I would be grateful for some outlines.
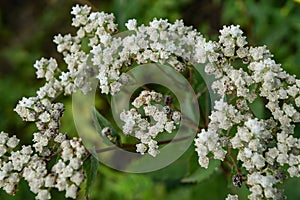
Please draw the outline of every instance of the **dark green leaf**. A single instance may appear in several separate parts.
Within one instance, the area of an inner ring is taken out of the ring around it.
[[[189,170],[189,166],[186,164],[189,162],[191,153],[194,152],[194,147],[191,146],[181,157],[168,166],[156,171],[148,173],[148,175],[155,179],[155,180],[166,181],[170,181],[174,180],[179,181],[186,175]]]
[[[186,177],[181,180],[184,183],[199,183],[206,179],[210,177],[220,165],[221,162],[218,160],[211,160],[208,168],[207,169],[200,167],[193,173],[190,175]]]
[[[111,129],[112,133],[112,137],[113,141],[111,139],[111,141],[115,143],[119,143],[120,141],[120,137],[118,133],[112,124],[94,108],[93,113],[94,117],[96,124],[95,122],[96,128],[97,130],[101,137],[102,135],[101,133],[103,128],[108,127]]]
[[[97,175],[98,168],[99,164],[99,162],[92,154],[87,161],[86,159],[86,161],[84,165],[84,170],[85,168],[87,178],[86,183],[85,195],[88,196],[90,191],[91,186],[93,183]]]
[[[197,162],[199,157],[198,156],[195,150],[193,149],[194,150],[190,153],[190,157],[187,164],[188,165],[188,169],[186,174],[185,177],[186,177],[192,174],[197,170],[198,170],[199,166],[199,163]]]
[[[94,108],[93,112],[95,119],[96,117],[97,122],[99,125],[99,127],[101,130],[105,127],[109,127],[113,128],[111,123]]]

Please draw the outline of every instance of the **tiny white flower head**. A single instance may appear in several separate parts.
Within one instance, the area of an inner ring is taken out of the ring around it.
[[[225,200],[238,200],[238,195],[234,195],[228,194],[228,195]]]
[[[130,21],[129,19],[127,23],[125,23],[125,27],[126,26],[128,30],[136,30],[137,28],[137,20],[135,19],[130,19]]]
[[[19,143],[20,140],[14,135],[15,136],[13,136],[10,138],[8,140],[6,144],[7,146],[11,148],[15,148]]]
[[[78,189],[76,185],[74,184],[70,185],[67,185],[66,188],[66,192],[65,197],[68,198],[68,197],[71,198],[76,199],[77,193],[77,189]]]

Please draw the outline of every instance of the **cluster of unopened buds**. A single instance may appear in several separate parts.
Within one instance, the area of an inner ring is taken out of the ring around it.
[[[20,140],[3,132],[0,133],[0,187],[10,194],[15,194],[19,182],[23,177],[28,183],[31,191],[36,194],[36,199],[51,199],[50,189],[55,188],[59,191],[66,191],[65,196],[75,199],[79,189],[85,178],[83,163],[90,154],[84,147],[80,138],[68,138],[68,134],[60,133],[60,120],[64,111],[64,104],[53,102],[60,94],[71,95],[80,89],[84,94],[91,90],[90,79],[94,77],[98,80],[101,93],[111,95],[118,93],[121,87],[127,83],[126,71],[135,64],[158,63],[173,67],[178,73],[183,72],[195,64],[202,64],[206,73],[216,78],[211,87],[220,97],[214,104],[214,109],[209,117],[208,129],[202,129],[195,139],[196,152],[198,153],[200,166],[207,168],[211,159],[230,160],[238,173],[233,179],[233,185],[240,187],[244,181],[252,194],[247,197],[252,200],[261,199],[284,199],[283,192],[277,187],[286,177],[300,177],[300,139],[295,136],[295,127],[300,121],[300,80],[288,74],[272,59],[272,55],[266,47],[252,47],[247,44],[246,38],[238,26],[224,26],[217,41],[207,41],[198,31],[186,26],[179,19],[172,24],[165,20],[154,19],[150,24],[137,26],[137,21],[132,19],[125,24],[128,30],[125,36],[118,36],[113,14],[98,12],[91,12],[91,7],[75,5],[70,13],[74,15],[72,25],[78,28],[75,35],[68,34],[55,36],[54,41],[57,45],[57,51],[62,54],[67,67],[65,70],[58,67],[58,62],[53,58],[47,59],[43,58],[35,63],[37,78],[44,78],[47,83],[37,91],[37,96],[21,99],[15,109],[24,121],[35,122],[38,131],[33,134],[32,145],[18,146]],[[181,113],[163,102],[166,96],[158,92],[145,90],[132,102],[133,108],[120,114],[120,119],[125,123],[122,128],[124,136],[132,136],[140,142],[136,144],[136,151],[142,154],[148,153],[154,157],[159,153],[159,142],[154,139],[162,132],[173,133],[181,122]],[[250,105],[259,99],[269,112],[263,120],[254,114]],[[227,200],[238,200],[238,195],[228,195]],[[49,161],[58,157],[51,167]]]

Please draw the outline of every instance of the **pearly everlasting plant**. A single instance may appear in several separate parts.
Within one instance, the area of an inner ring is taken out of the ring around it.
[[[134,18],[126,22],[127,32],[119,33],[112,14],[100,12],[91,12],[91,7],[75,5],[70,13],[74,16],[71,24],[78,29],[76,34],[57,35],[53,38],[58,50],[62,55],[67,68],[60,67],[54,58],[42,58],[34,64],[37,77],[45,79],[45,85],[38,89],[35,97],[22,97],[15,109],[22,120],[36,123],[36,132],[32,134],[32,145],[21,145],[19,139],[4,132],[0,132],[0,187],[8,193],[14,195],[21,179],[27,181],[31,191],[36,194],[36,199],[51,199],[51,189],[65,192],[65,197],[76,199],[79,190],[88,177],[84,164],[95,154],[85,147],[81,138],[69,138],[68,133],[60,133],[60,120],[64,112],[64,104],[55,101],[61,95],[69,96],[80,91],[87,95],[92,89],[95,78],[99,88],[98,92],[111,97],[118,94],[130,81],[130,70],[138,66],[148,67],[144,64],[154,63],[171,68],[185,77],[194,88],[199,89],[199,82],[191,72],[194,66],[202,67],[205,76],[214,77],[213,81],[206,82],[207,92],[217,96],[212,102],[212,110],[208,118],[201,112],[201,121],[192,121],[191,126],[198,133],[194,140],[195,150],[198,156],[199,167],[209,168],[211,160],[221,160],[223,164],[232,170],[231,178],[233,187],[241,187],[244,183],[250,191],[249,199],[284,199],[284,193],[278,187],[287,177],[300,177],[300,139],[295,133],[295,127],[300,121],[300,81],[295,76],[287,74],[274,60],[266,46],[254,47],[249,45],[239,26],[224,26],[217,41],[206,40],[198,31],[184,25],[182,20],[177,20],[173,24],[161,19],[155,19],[147,25],[138,25]],[[159,139],[176,133],[185,116],[171,96],[165,90],[157,91],[146,87],[134,97],[130,107],[117,114],[123,123],[119,132],[100,115],[100,127],[99,134],[120,148],[133,147],[135,152],[156,157],[164,150],[163,145],[177,141]],[[257,101],[262,104],[267,113],[264,117],[257,116],[251,105]],[[239,199],[237,194],[229,194],[226,199]],[[128,144],[124,142],[129,136],[135,142]],[[105,152],[96,148],[95,152]]]
[[[159,104],[150,105],[152,101],[157,102],[162,102],[162,95],[156,92],[144,90],[140,94],[133,102],[134,108],[128,111],[125,111],[120,114],[120,119],[126,123],[122,128],[123,134],[128,135],[134,135],[141,143],[136,144],[136,151],[143,155],[146,151],[154,157],[159,153],[157,141],[154,140],[158,134],[164,131],[171,133],[176,128],[175,124],[178,124],[180,120],[180,113],[177,111],[173,112],[169,106],[160,107]],[[139,108],[143,106],[143,110],[146,117],[152,117],[156,124],[152,125],[147,119],[142,117],[136,108]],[[170,115],[171,112],[173,113]]]

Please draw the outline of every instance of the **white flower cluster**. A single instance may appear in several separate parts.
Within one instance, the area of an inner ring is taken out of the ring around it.
[[[154,157],[159,153],[158,147],[158,142],[154,140],[158,135],[160,133],[165,132],[172,133],[172,132],[180,122],[181,118],[181,114],[177,111],[173,111],[169,106],[162,106],[163,99],[162,94],[153,91],[143,90],[140,94],[131,104],[135,107],[127,111],[123,111],[120,115],[120,119],[125,122],[124,126],[122,127],[124,135],[130,135],[135,137],[141,142],[136,145],[136,151],[143,155],[146,151],[147,152]],[[141,111],[137,110],[140,108],[144,109]]]
[[[77,34],[73,36],[70,34],[55,36],[54,41],[57,45],[57,51],[62,54],[67,66],[67,70],[63,71],[57,67],[57,63],[55,59],[51,58],[48,60],[44,58],[36,62],[34,66],[37,70],[37,74],[38,78],[46,78],[46,84],[38,90],[37,94],[40,99],[47,97],[53,98],[63,92],[68,96],[79,89],[85,93],[91,89],[89,81],[91,77],[96,77],[99,81],[99,86],[103,94],[113,94],[117,93],[122,85],[126,83],[128,79],[124,73],[128,67],[134,64],[142,64],[152,62],[156,62],[173,66],[178,71],[182,71],[186,68],[186,64],[178,60],[179,59],[193,63],[206,63],[206,54],[213,54],[214,43],[210,42],[205,42],[205,38],[197,31],[183,25],[183,20],[177,20],[173,25],[166,20],[161,20],[154,19],[148,26],[142,25],[138,27],[135,19],[129,20],[126,25],[129,31],[121,34],[115,34],[117,30],[117,26],[114,22],[114,15],[101,12],[90,12],[91,8],[87,6],[80,6],[76,5],[71,12],[74,16],[72,24],[78,29]]]
[[[80,89],[85,93],[91,89],[90,86],[89,78],[99,74],[101,69],[95,69],[90,66],[89,62],[91,62],[89,58],[90,49],[93,48],[100,43],[106,40],[106,37],[112,37],[109,35],[117,30],[117,26],[114,22],[114,15],[108,14],[101,12],[90,13],[91,8],[87,6],[80,6],[76,5],[72,10],[71,14],[75,15],[74,16],[72,25],[78,28],[77,34],[74,37],[69,34],[64,36],[60,35],[55,36],[54,41],[57,45],[57,51],[63,54],[68,69],[66,72],[62,72],[59,76],[60,84],[64,89],[65,94],[71,94],[78,89]],[[87,44],[83,41],[88,41],[88,44]]]
[[[75,138],[71,140],[64,140],[61,144],[62,151],[61,155],[61,159],[52,167],[52,173],[48,174],[45,181],[45,187],[52,187],[56,188],[60,191],[66,190],[65,196],[71,198],[75,199],[77,195],[78,188],[84,180],[85,176],[84,172],[82,168],[83,163],[82,160],[86,154],[86,151],[84,147],[81,142],[81,139]]]
[[[198,153],[200,166],[208,168],[209,163],[209,159],[207,156],[211,151],[213,154],[215,159],[223,160],[225,158],[226,152],[222,147],[228,144],[224,143],[224,138],[218,134],[219,129],[228,130],[232,125],[241,121],[243,117],[233,106],[228,104],[222,100],[215,102],[215,111],[213,111],[210,117],[211,120],[207,132],[203,128],[201,133],[199,133],[197,138],[195,139],[196,151]]]
[[[61,118],[64,110],[63,104],[54,102],[55,98],[61,94],[70,95],[79,90],[85,93],[91,90],[91,78],[98,78],[101,93],[114,95],[129,81],[125,73],[133,66],[148,63],[162,63],[173,67],[179,72],[185,71],[188,65],[205,64],[205,72],[217,78],[210,87],[220,95],[220,100],[214,102],[214,110],[211,114],[207,130],[202,130],[195,140],[196,150],[199,156],[199,165],[208,168],[211,155],[215,159],[223,160],[230,156],[230,163],[235,154],[231,155],[230,151],[236,151],[234,167],[241,167],[247,174],[242,175],[251,191],[249,199],[280,198],[283,194],[276,188],[286,175],[300,177],[300,139],[294,135],[295,125],[300,122],[300,81],[283,71],[280,65],[276,64],[266,47],[252,47],[247,44],[246,38],[238,26],[225,26],[220,32],[219,41],[208,41],[197,31],[185,26],[181,19],[172,24],[167,21],[154,19],[149,25],[137,26],[137,20],[131,19],[126,24],[128,31],[118,34],[113,15],[100,12],[91,12],[91,7],[75,5],[72,10],[73,17],[72,25],[78,29],[75,36],[68,34],[55,36],[54,41],[57,45],[57,51],[62,54],[67,69],[59,68],[58,63],[54,58],[47,59],[43,58],[35,63],[37,78],[44,78],[47,83],[37,91],[37,96],[20,100],[15,110],[24,121],[36,122],[37,132],[33,134],[33,146],[23,146],[20,150],[15,149],[20,141],[14,136],[10,137],[4,132],[0,132],[0,187],[10,194],[14,194],[19,181],[23,177],[29,184],[31,191],[37,194],[36,199],[51,199],[50,188],[56,188],[60,191],[66,191],[66,197],[76,198],[78,188],[84,179],[83,161],[87,151],[82,145],[80,139],[74,138],[70,140],[59,131]],[[172,133],[181,120],[181,112],[171,110],[171,106],[162,103],[162,94],[151,91],[143,91],[131,104],[135,107],[119,115],[124,122],[123,133],[134,137],[140,141],[136,146],[139,153],[148,153],[155,157],[159,152],[159,143],[155,140],[159,133],[165,132]],[[252,112],[250,104],[259,98],[270,113],[265,119],[260,119]],[[50,167],[48,161],[57,155],[61,157]],[[237,199],[237,195],[229,195],[226,199]]]
[[[81,143],[80,139],[75,138],[71,140],[67,140],[67,135],[59,132],[60,120],[64,111],[64,105],[61,103],[52,103],[52,97],[56,96],[57,92],[60,92],[61,87],[56,88],[52,88],[54,92],[50,92],[49,88],[45,89],[48,95],[42,95],[39,91],[37,97],[24,98],[20,100],[15,110],[20,116],[25,121],[35,122],[38,132],[33,134],[33,142],[32,146],[22,146],[22,150],[12,151],[17,145],[19,141],[15,136],[8,138],[8,134],[1,132],[2,143],[8,146],[1,145],[1,172],[3,175],[0,179],[3,183],[1,186],[7,193],[14,194],[16,191],[16,187],[21,178],[24,178],[28,183],[31,191],[36,194],[37,199],[51,199],[50,188],[56,188],[60,191],[66,190],[66,196],[75,199],[77,194],[77,188],[83,181],[85,177],[82,165],[82,161],[87,152]],[[51,81],[55,73],[57,66],[56,62],[52,58],[48,61],[43,58],[34,64],[37,69],[37,74],[38,78],[45,77],[47,81]],[[57,154],[53,151],[57,151],[63,159],[53,165],[51,171],[46,170],[51,166],[47,165],[48,161]]]
[[[30,189],[33,193],[37,194],[36,199],[51,199],[49,188],[57,188],[59,191],[66,190],[66,197],[76,198],[77,192],[77,187],[84,181],[84,173],[82,167],[82,163],[81,159],[86,155],[86,151],[78,139],[75,138],[71,140],[64,139],[61,145],[62,150],[62,159],[52,167],[51,173],[47,169],[48,157],[44,157],[34,152],[33,148],[30,146],[24,146],[24,144],[20,150],[15,150],[19,142],[16,136],[9,137],[7,133],[1,132],[0,135],[0,187],[10,194],[15,194],[18,183],[23,178],[28,182]]]
[[[1,151],[0,160],[0,187],[10,194],[15,194],[19,182],[23,177],[28,183],[31,191],[37,195],[35,199],[50,199],[51,195],[49,189],[56,188],[60,191],[66,190],[66,197],[76,199],[78,186],[82,183],[85,177],[82,166],[83,164],[82,160],[86,153],[86,149],[82,146],[81,141],[76,138],[69,140],[65,139],[65,135],[61,134],[57,136],[55,140],[58,141],[58,138],[62,138],[61,149],[61,154],[62,158],[53,166],[51,171],[47,170],[49,158],[41,155],[36,151],[33,150],[32,146],[25,146],[23,145],[21,149],[13,151],[17,146],[20,141],[15,136],[9,137],[7,133],[1,132],[0,135],[0,153]],[[41,143],[42,139],[37,141]],[[37,144],[36,142],[33,147]]]
[[[199,156],[199,164],[203,167],[208,167],[211,152],[215,159],[223,160],[226,159],[226,149],[234,148],[238,150],[236,159],[242,163],[242,167],[248,172],[246,180],[251,192],[248,199],[280,199],[284,197],[281,191],[275,187],[286,178],[286,172],[285,167],[288,166],[288,172],[291,177],[300,177],[300,139],[294,136],[295,125],[300,122],[299,102],[300,96],[300,81],[293,76],[289,75],[277,64],[272,60],[272,56],[265,46],[261,47],[249,47],[241,31],[238,26],[225,26],[220,32],[219,42],[214,43],[214,48],[207,57],[210,62],[206,65],[205,70],[208,74],[212,74],[218,79],[212,83],[212,88],[220,95],[221,99],[215,102],[214,110],[210,116],[210,122],[208,126],[208,130],[203,130],[195,140],[196,150]],[[270,116],[265,119],[258,119],[251,110],[249,105],[258,98],[263,98],[265,106],[270,112]],[[241,64],[237,64],[239,59]],[[281,177],[277,175],[281,173]]]
[[[154,19],[148,26],[142,25],[138,27],[135,19],[131,19],[126,24],[128,31],[118,35],[119,34],[113,36],[109,33],[95,32],[99,40],[99,44],[94,46],[91,52],[93,65],[98,69],[97,77],[99,80],[101,92],[107,94],[114,94],[119,91],[121,86],[128,80],[124,72],[124,67],[129,66],[137,64],[143,64],[151,62],[167,64],[173,67],[179,72],[186,69],[186,64],[178,60],[178,57],[193,63],[200,61],[204,63],[206,58],[205,50],[211,46],[211,43],[206,44],[205,40],[201,34],[190,27],[186,27],[181,20],[177,20],[174,24],[170,24],[167,20],[161,20]]]
[[[262,199],[266,198],[271,199],[283,199],[283,196],[280,190],[279,192],[278,189],[274,187],[275,184],[281,181],[274,176],[272,175],[262,175],[262,174],[258,172],[253,172],[255,173],[248,174],[247,181],[248,184],[252,186],[250,189],[251,193],[249,196],[249,199]]]
[[[4,189],[7,193],[12,194],[16,193],[16,187],[20,179],[20,175],[18,173],[14,172],[13,173],[14,168],[19,169],[26,163],[27,163],[30,157],[30,155],[28,159],[27,154],[28,153],[25,149],[22,153],[12,153],[12,157],[9,159],[5,158],[5,154],[9,154],[18,144],[20,140],[15,137],[17,136],[9,137],[7,133],[1,132],[0,135],[0,187]],[[23,148],[26,149],[26,147]]]

